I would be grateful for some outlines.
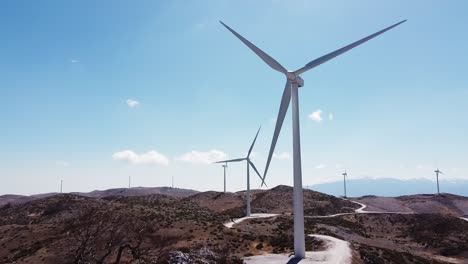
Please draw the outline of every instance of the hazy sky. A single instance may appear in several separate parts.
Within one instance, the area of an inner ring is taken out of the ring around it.
[[[11,193],[26,194],[57,191],[63,178],[65,191],[85,191],[126,186],[128,174],[136,186],[170,185],[171,175],[175,177],[176,186],[201,190],[222,190],[222,167],[208,163],[219,158],[236,158],[245,155],[258,127],[263,126],[255,147],[254,163],[263,171],[284,84],[284,77],[267,66],[217,22],[222,20],[290,69],[295,70],[311,60],[404,19],[409,21],[383,35],[303,75],[305,86],[300,89],[300,111],[304,185],[341,179],[340,174],[346,167],[350,177],[434,178],[433,169],[439,165],[446,179],[468,178],[468,102],[467,1],[292,1],[288,0],[252,1],[24,1],[0,1],[0,87],[2,102],[0,138],[0,194]],[[267,179],[268,185],[292,184],[292,142],[290,112],[288,112]],[[230,165],[228,172],[228,191],[245,189],[245,163]],[[261,181],[252,177],[252,187],[258,187]]]

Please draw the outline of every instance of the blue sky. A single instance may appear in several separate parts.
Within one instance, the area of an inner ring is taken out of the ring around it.
[[[63,178],[66,191],[85,191],[126,186],[128,174],[136,186],[170,185],[171,177],[175,177],[177,186],[202,190],[222,190],[222,168],[207,162],[223,157],[236,158],[246,153],[258,127],[263,126],[255,150],[254,163],[263,171],[284,84],[284,77],[269,68],[217,21],[222,20],[290,69],[295,70],[311,60],[404,19],[409,21],[383,35],[303,75],[306,84],[300,91],[301,131],[304,185],[339,180],[341,171],[347,168],[350,177],[434,178],[432,171],[437,166],[446,172],[446,179],[467,179],[468,96],[466,34],[468,2],[464,1],[298,1],[13,1],[0,2],[0,89],[2,96],[0,151],[0,194],[11,193],[26,194],[57,191]],[[292,184],[292,162],[288,157],[292,147],[290,112],[288,112],[267,179],[269,185]],[[245,189],[245,164],[231,164],[228,173],[228,190]],[[320,123],[309,116],[318,110],[322,111]],[[260,182],[253,178],[252,186],[257,187]]]

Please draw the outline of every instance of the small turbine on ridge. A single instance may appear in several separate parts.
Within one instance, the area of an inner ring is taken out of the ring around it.
[[[342,173],[343,177],[344,185],[344,198],[347,198],[346,182],[346,179],[348,175],[346,171],[346,169],[344,173]]]
[[[225,164],[222,165],[224,173],[224,193],[226,193],[226,171],[228,166],[226,161]]]
[[[437,194],[440,194],[439,187],[439,174],[445,174],[437,168],[437,170],[433,171],[436,173],[437,189]]]

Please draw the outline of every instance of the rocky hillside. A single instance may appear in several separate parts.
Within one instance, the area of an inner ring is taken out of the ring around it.
[[[293,187],[280,185],[269,190],[252,190],[252,198],[251,203],[252,209],[252,213],[266,213],[289,214],[293,212],[292,203],[293,205]],[[241,192],[233,193],[207,192],[201,193],[185,198],[196,203],[201,206],[218,212],[222,212],[234,218],[245,216],[245,191]],[[304,189],[304,211],[305,215],[327,215],[331,214],[352,212],[360,206],[356,204],[333,196],[332,196],[310,190]]]
[[[226,219],[212,211],[198,206],[194,203],[162,195],[132,197],[116,196],[99,199],[73,195],[63,194],[18,205],[5,206],[0,209],[0,263],[129,263],[136,260],[143,264],[166,260],[170,251],[210,247],[212,251],[222,257],[235,259],[235,256],[226,256],[229,251],[221,250],[228,243],[235,245],[240,242],[232,235],[222,233],[226,231],[222,224]]]
[[[426,213],[441,214],[453,216],[468,216],[468,197],[442,193],[441,195],[431,194],[424,194],[395,197],[365,196],[353,199],[369,206],[366,210],[373,211],[409,212],[418,213]]]
[[[275,217],[246,220],[229,229],[224,224],[237,215],[244,216],[245,204],[245,192],[231,193],[205,192],[182,198],[160,194],[135,196],[129,195],[106,195],[100,198],[69,194],[61,194],[18,204],[10,203],[0,206],[0,263],[171,263],[242,263],[242,257],[268,253],[290,253],[293,247],[292,188],[287,186],[279,186],[269,190],[254,190],[252,202],[253,212],[279,213]],[[455,217],[443,210],[436,210],[441,214],[350,214],[327,218],[306,218],[305,226],[307,234],[319,234],[332,236],[350,242],[353,253],[353,264],[390,263],[461,263],[468,258],[468,222]],[[304,190],[305,215],[328,215],[344,212],[351,212],[359,206],[349,201],[312,191]],[[449,208],[456,206],[453,212],[463,209],[462,197],[445,195],[429,199],[430,203],[437,202]],[[421,197],[398,197],[391,201],[395,210],[400,209],[415,210],[407,202],[427,198]],[[307,250],[318,250],[324,247],[323,241],[307,236]],[[374,197],[363,197],[369,201],[381,201]],[[374,208],[380,208],[384,205],[375,203]]]
[[[123,196],[140,196],[156,194],[161,194],[174,197],[188,197],[199,192],[194,190],[166,187],[135,187],[133,188],[119,188],[104,190],[97,190],[90,192],[75,192],[70,194],[88,197],[98,198],[102,198],[110,196],[114,196],[118,195]],[[41,194],[28,196],[18,195],[0,195],[0,207],[7,204],[19,204],[23,203],[56,195],[59,193],[47,193],[45,194]]]

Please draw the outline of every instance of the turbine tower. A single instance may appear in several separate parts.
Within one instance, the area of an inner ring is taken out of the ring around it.
[[[250,190],[250,167],[252,167],[258,176],[262,181],[262,184],[264,184],[264,180],[261,176],[254,164],[250,159],[250,156],[255,143],[261,127],[258,130],[256,135],[248,151],[247,156],[248,157],[242,158],[234,159],[215,162],[213,163],[225,163],[227,167],[227,163],[234,162],[246,161],[247,169],[247,189],[246,193],[247,209],[246,214],[247,216],[251,216],[251,208],[250,203],[251,199]]]
[[[228,168],[227,162],[223,165],[222,165],[224,172],[224,193],[226,193],[226,172],[227,166]]]
[[[304,82],[300,75],[311,69],[316,67],[340,55],[397,26],[406,21],[402,21],[357,41],[349,45],[311,61],[301,68],[295,71],[289,71],[274,59],[221,21],[219,22],[245,44],[267,64],[275,70],[285,75],[286,79],[286,84],[283,93],[269,154],[264,173],[262,184],[263,185],[281,128],[290,102],[292,100],[292,116],[293,140],[294,196],[294,211],[294,250],[296,258],[305,258],[305,238],[304,233],[303,198],[302,183],[301,160],[300,137],[298,88],[303,86]]]
[[[61,180],[60,191],[60,193],[63,193],[63,180]]]
[[[343,175],[344,185],[344,198],[347,198],[346,187],[346,183],[347,173],[346,171],[341,175]]]
[[[440,194],[439,187],[439,174],[443,174],[444,173],[437,168],[437,170],[433,171],[436,173],[437,189],[437,194]]]

